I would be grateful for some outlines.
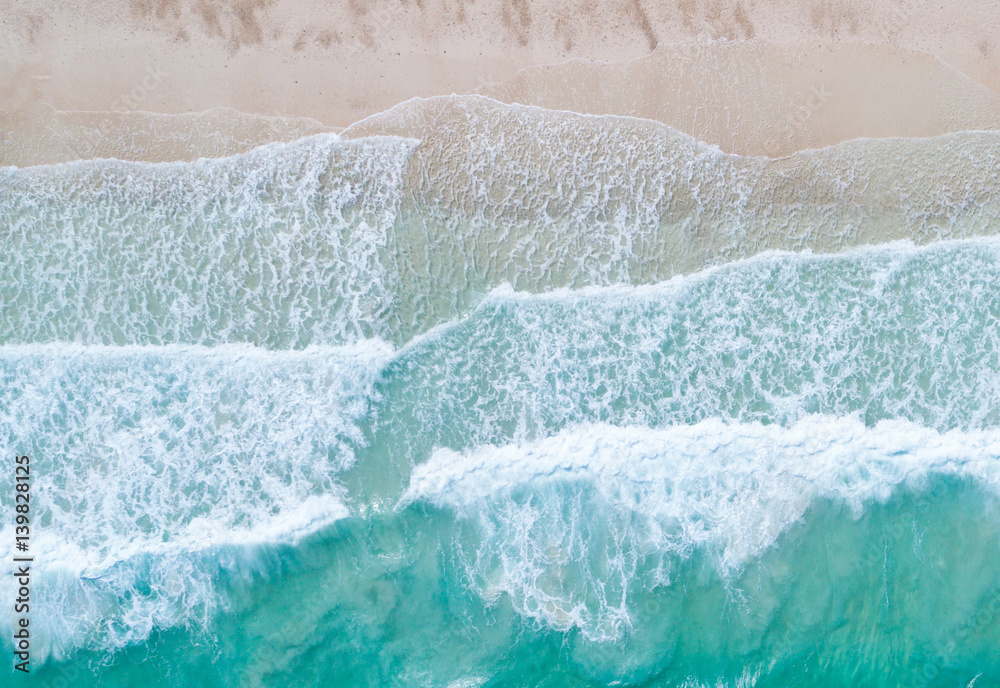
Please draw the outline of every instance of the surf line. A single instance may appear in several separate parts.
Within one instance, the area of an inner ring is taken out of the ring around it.
[[[14,604],[14,612],[17,616],[13,629],[15,670],[29,674],[30,660],[30,588],[31,576],[30,571],[33,557],[29,555],[30,545],[30,457],[23,455],[15,457],[15,549],[13,574],[17,581],[18,587]]]

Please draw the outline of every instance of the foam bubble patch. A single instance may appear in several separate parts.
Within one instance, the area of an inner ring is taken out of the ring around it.
[[[557,629],[578,628],[593,639],[614,639],[630,626],[628,601],[638,587],[670,584],[671,571],[696,552],[707,552],[724,575],[731,575],[768,549],[819,500],[840,502],[860,517],[868,503],[885,501],[902,485],[917,490],[935,475],[964,479],[1000,495],[1000,430],[942,433],[905,421],[882,421],[873,428],[852,417],[808,416],[791,426],[727,423],[717,419],[663,429],[585,424],[533,443],[483,448],[461,454],[443,448],[415,469],[398,508],[421,502],[454,511],[472,532],[465,537],[476,546],[463,552],[470,576],[486,600],[508,594],[519,612]]]
[[[371,341],[343,347],[312,347],[300,352],[271,352],[247,346],[87,347],[76,345],[0,346],[0,383],[7,392],[0,400],[0,452],[32,455],[33,554],[36,558],[38,603],[33,622],[56,648],[98,642],[111,648],[143,640],[153,627],[208,620],[222,601],[214,582],[223,570],[252,568],[257,545],[294,544],[303,536],[348,515],[338,476],[353,463],[357,449],[365,445],[361,425],[370,411],[374,381],[393,352],[387,344]],[[13,541],[13,519],[6,521],[1,534]],[[0,489],[13,491],[9,473]]]

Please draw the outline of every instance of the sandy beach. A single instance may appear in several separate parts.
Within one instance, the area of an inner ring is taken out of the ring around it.
[[[54,1],[31,7],[5,0],[0,11],[0,107],[4,112],[0,163],[21,165],[103,155],[146,160],[185,159],[235,152],[269,140],[287,140],[308,131],[337,130],[411,98],[477,92],[505,101],[584,112],[630,115],[658,120],[730,152],[778,156],[858,137],[923,136],[996,126],[1000,71],[1000,6],[986,0],[958,0],[943,6],[923,0],[776,2],[721,4],[692,0],[662,5],[634,0],[571,2],[350,2],[331,4],[308,0],[240,1],[135,0],[87,5]],[[176,125],[145,122],[139,113],[192,115],[220,108],[236,111],[228,124],[217,113],[180,122],[169,146],[128,132]],[[246,115],[315,120],[278,126],[263,120],[247,125]]]
[[[9,548],[0,586],[0,685],[87,688],[916,688],[1000,686],[1000,1],[975,0],[0,0],[0,457],[0,539]]]

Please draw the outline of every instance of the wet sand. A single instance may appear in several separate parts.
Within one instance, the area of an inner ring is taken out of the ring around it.
[[[445,1],[321,3],[317,0],[157,0],[105,0],[85,7],[63,0],[32,6],[1,0],[0,17],[0,164],[27,165],[103,155],[138,160],[188,159],[238,152],[256,144],[322,130],[337,130],[411,98],[478,92],[503,100],[582,112],[633,115],[657,120],[731,152],[777,156],[860,137],[923,136],[996,127],[1000,86],[1000,5],[986,0],[958,0],[943,6],[923,0],[777,2],[737,3],[725,7],[707,0],[660,4],[630,0],[461,2]],[[222,108],[232,111],[171,122],[134,113],[193,114]],[[246,115],[296,119],[290,123],[246,119]]]

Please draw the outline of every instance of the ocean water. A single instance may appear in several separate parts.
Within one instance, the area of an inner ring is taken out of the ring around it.
[[[729,156],[654,123],[502,106],[481,97],[410,102],[344,132],[269,145],[235,157],[158,165],[100,160],[0,171],[0,451],[32,457],[31,675],[0,668],[2,685],[77,686],[716,686],[1000,686],[1000,225],[1000,136],[977,132],[923,140],[860,141],[777,160]],[[13,463],[1,476],[4,542],[14,542]],[[4,654],[12,659],[15,613],[0,616]],[[0,598],[16,597],[14,576],[3,577]]]

